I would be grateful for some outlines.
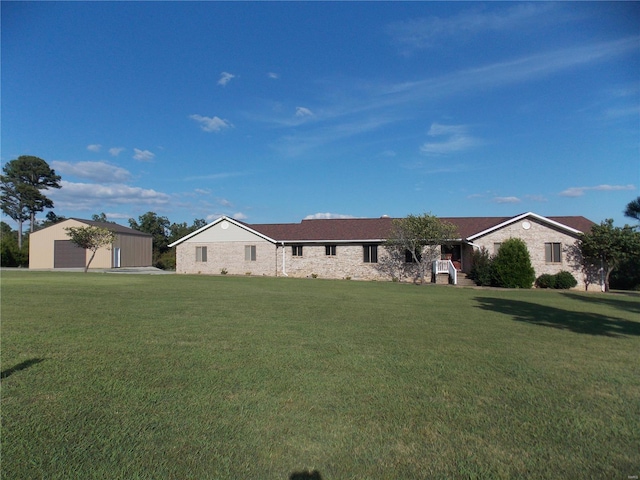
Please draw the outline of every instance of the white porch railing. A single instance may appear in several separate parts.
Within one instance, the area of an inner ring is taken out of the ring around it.
[[[456,269],[451,260],[433,260],[433,273],[436,275],[442,273],[448,273],[452,284],[457,285],[457,273]]]

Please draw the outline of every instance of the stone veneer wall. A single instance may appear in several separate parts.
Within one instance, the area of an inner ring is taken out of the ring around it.
[[[276,248],[272,243],[265,241],[241,241],[239,242],[218,242],[214,244],[209,243],[186,242],[177,246],[176,255],[178,268],[177,273],[203,274],[220,274],[224,268],[228,274],[237,275],[259,275],[276,276],[277,263],[276,258]],[[207,246],[207,262],[196,262],[196,248],[200,246]],[[256,245],[256,261],[245,260],[245,245]]]
[[[336,245],[336,256],[326,256],[325,244],[319,245],[303,245],[303,256],[293,256],[291,245],[285,246],[285,270],[287,275],[293,277],[310,277],[316,274],[318,278],[342,279],[349,278],[355,280],[390,280],[390,276],[383,273],[379,268],[380,263],[384,260],[387,254],[382,246],[378,246],[378,263],[363,263],[363,244]],[[282,275],[282,246],[278,246],[278,275]]]
[[[543,274],[555,274],[562,270],[571,272],[578,282],[577,288],[584,289],[584,279],[580,268],[574,265],[569,261],[566,250],[575,244],[576,237],[529,218],[507,226],[473,241],[479,248],[485,247],[491,255],[495,254],[494,244],[503,242],[510,238],[520,238],[526,243],[534,270],[537,277]],[[561,263],[547,263],[545,256],[545,243],[561,243]],[[530,229],[524,229],[523,224],[526,220],[530,225]]]

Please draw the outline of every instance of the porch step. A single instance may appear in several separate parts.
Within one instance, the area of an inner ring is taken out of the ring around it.
[[[476,286],[476,282],[471,279],[467,277],[467,274],[459,271],[457,273],[457,286]]]

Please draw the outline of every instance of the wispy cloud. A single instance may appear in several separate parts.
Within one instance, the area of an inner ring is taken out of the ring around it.
[[[119,183],[131,181],[131,173],[125,169],[103,162],[80,162],[74,163],[59,161],[52,161],[53,168],[63,174],[75,177],[103,183]]]
[[[152,161],[154,159],[155,155],[155,154],[148,150],[142,150],[135,148],[134,149],[134,153],[133,158],[139,161],[148,162]]]
[[[91,144],[87,146],[87,150],[89,151],[96,152],[100,152],[102,145],[98,144]]]
[[[226,86],[232,79],[236,77],[236,76],[230,73],[226,72],[222,72],[221,75],[220,79],[218,80],[217,84],[221,86]]]
[[[277,73],[273,72],[268,72],[267,74],[268,78],[273,79],[279,79],[280,77],[281,76]]]
[[[433,48],[454,41],[467,40],[481,33],[519,30],[528,29],[534,26],[538,28],[544,23],[564,21],[567,15],[561,15],[557,6],[550,4],[529,3],[510,6],[506,8],[495,8],[485,9],[475,8],[447,17],[432,16],[391,23],[385,30],[397,44],[407,49],[407,53],[413,50]]]
[[[420,147],[420,152],[430,155],[440,155],[463,151],[478,145],[481,143],[479,140],[469,135],[467,131],[468,127],[465,125],[445,125],[437,123],[433,123],[428,132],[428,136],[433,137],[444,137],[443,141],[427,142]]]
[[[321,212],[304,217],[305,220],[322,219],[345,219],[356,218],[351,215],[332,213],[328,212],[320,213]]]
[[[569,197],[579,197],[585,195],[589,191],[624,191],[635,190],[636,188],[633,184],[625,185],[612,185],[604,184],[602,185],[587,187],[571,187],[559,193],[560,196]]]
[[[121,147],[113,147],[109,149],[110,156],[111,155],[115,157],[125,150],[125,148]]]
[[[606,61],[614,57],[638,50],[640,45],[640,37],[636,36],[613,41],[580,45],[517,58],[459,71],[444,75],[411,82],[400,83],[381,88],[376,98],[368,103],[368,108],[413,103],[479,90],[499,87],[516,83],[532,81],[571,69]]]
[[[200,123],[201,129],[207,132],[219,132],[224,129],[230,128],[233,126],[228,120],[222,119],[216,116],[212,117],[202,116],[198,114],[194,114],[189,116],[189,118],[196,121]]]
[[[313,116],[313,112],[309,109],[305,107],[301,107],[297,106],[296,109],[295,116],[298,117],[308,117]]]

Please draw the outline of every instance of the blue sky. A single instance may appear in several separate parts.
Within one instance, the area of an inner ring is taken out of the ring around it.
[[[88,218],[101,211],[120,224],[151,210],[173,222],[191,222],[196,218],[214,219],[223,214],[252,223],[297,222],[304,218],[402,216],[427,212],[440,216],[509,216],[531,211],[544,215],[582,215],[596,222],[612,217],[620,225],[630,221],[621,212],[640,192],[640,3],[278,2],[64,2],[2,2],[2,163],[26,154],[44,158],[62,177],[62,189],[49,192],[58,215]]]

